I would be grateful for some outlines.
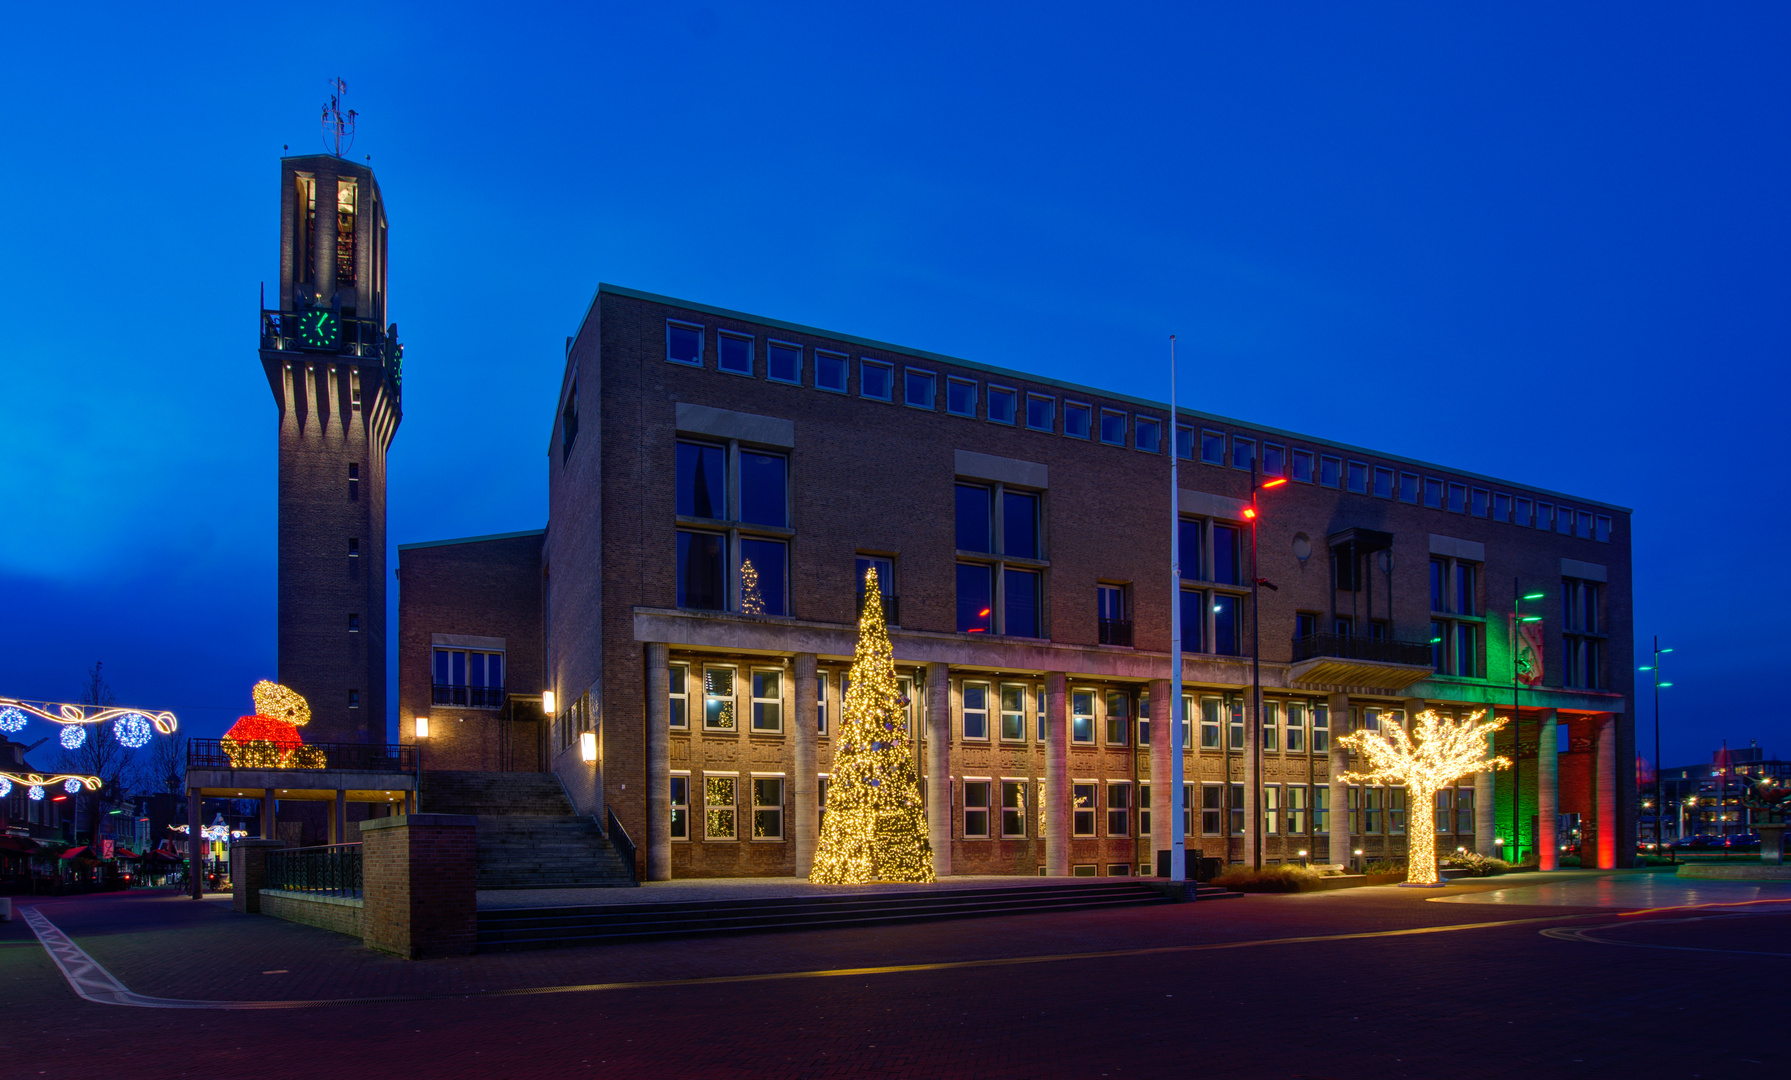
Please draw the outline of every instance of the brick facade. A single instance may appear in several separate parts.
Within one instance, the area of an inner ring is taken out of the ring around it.
[[[258,899],[258,909],[260,914],[356,937],[363,937],[364,904],[362,900],[267,889],[260,889]]]
[[[461,815],[413,814],[360,822],[363,850],[363,897],[362,936],[368,946],[409,958],[472,954],[476,938],[476,818]]]

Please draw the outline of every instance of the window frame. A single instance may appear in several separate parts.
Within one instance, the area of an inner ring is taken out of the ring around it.
[[[690,832],[690,791],[691,771],[687,770],[670,770],[668,789],[670,839],[674,842],[687,842],[691,839]],[[682,799],[680,799],[679,784],[682,780]]]
[[[902,404],[906,407],[932,412],[937,412],[937,397],[938,381],[936,371],[908,366],[903,366],[903,395]],[[926,391],[924,404],[911,400],[911,381],[917,378],[924,380]]]
[[[814,389],[850,396],[851,367],[849,354],[825,349],[816,348],[814,364]],[[831,366],[837,363],[841,381],[837,386],[822,382],[824,364]]]
[[[668,730],[689,732],[689,694],[690,664],[686,662],[668,662]],[[682,691],[678,689],[681,674],[683,687]],[[680,722],[679,713],[683,714]]]
[[[1155,455],[1162,452],[1162,420],[1156,417],[1142,414],[1134,414],[1132,418],[1132,445],[1134,449]],[[1142,445],[1147,427],[1152,433],[1152,446]]]
[[[750,378],[756,377],[756,337],[738,332],[718,329],[717,336],[717,372]],[[746,351],[746,367],[743,371],[723,365],[724,350],[723,341],[745,342]]]
[[[1054,396],[1027,391],[1025,395],[1025,408],[1024,427],[1028,430],[1055,434],[1057,418],[1057,400]],[[1033,423],[1033,408],[1036,403],[1042,403],[1047,411],[1047,421],[1043,426]]]
[[[714,772],[703,770],[704,818],[703,842],[726,842],[733,843],[739,841],[739,787],[740,773]],[[712,799],[711,780],[731,783],[732,802],[717,802]],[[711,833],[712,814],[727,813],[731,831],[724,833]]]
[[[1010,744],[1025,744],[1027,740],[1026,710],[1027,688],[1023,683],[999,683],[996,688],[996,708],[999,718],[997,729],[998,742]],[[1008,709],[1008,694],[1010,690],[1018,694],[1018,710]],[[1009,735],[1008,717],[1017,717],[1017,734]]]
[[[804,364],[803,359],[804,349],[802,345],[771,338],[766,338],[766,381],[787,385],[802,386]],[[795,354],[795,373],[793,378],[788,379],[782,378],[773,373],[772,354],[773,349],[793,350]]]
[[[1093,688],[1076,688],[1068,691],[1069,698],[1067,711],[1070,730],[1070,745],[1094,746],[1096,742],[1097,717],[1099,692]],[[1088,709],[1086,713],[1077,712],[1078,698],[1084,695],[1088,698]],[[1087,719],[1086,737],[1079,737],[1077,721],[1081,719]]]
[[[858,396],[862,399],[895,404],[894,391],[895,377],[897,364],[890,362],[860,355],[859,360],[859,391]],[[867,381],[865,376],[867,369],[880,369],[888,376],[889,394],[882,396],[878,396],[867,391],[866,387]]]
[[[1134,807],[1132,797],[1132,781],[1125,779],[1111,779],[1106,782],[1106,835],[1110,837],[1132,837],[1131,818]],[[1123,805],[1117,807],[1113,804],[1117,793]],[[1114,829],[1117,822],[1119,829]]]
[[[1234,435],[1231,440],[1230,468],[1254,473],[1256,464],[1257,440],[1253,437]],[[1240,462],[1240,456],[1248,460]]]
[[[1098,418],[1098,442],[1103,445],[1125,448],[1128,444],[1126,425],[1128,421],[1128,413],[1123,410],[1101,407]],[[1117,439],[1108,439],[1107,434],[1107,423],[1109,419],[1117,419],[1121,428]]]
[[[1200,437],[1199,448],[1199,461],[1203,464],[1213,465],[1223,467],[1226,462],[1227,435],[1222,431],[1202,428],[1199,433]],[[1208,454],[1216,444],[1216,454]]]
[[[999,779],[1001,828],[1001,839],[1025,839],[1027,835],[1027,780],[1004,778]],[[1018,830],[1010,830],[1010,819],[1018,823]],[[1010,806],[1009,794],[1017,796]]]
[[[1396,497],[1397,475],[1396,470],[1383,466],[1373,466],[1372,475],[1373,475],[1371,492],[1374,497],[1392,500]],[[1382,489],[1382,481],[1385,477],[1385,493]]]
[[[1075,838],[1092,838],[1097,836],[1098,818],[1101,809],[1098,805],[1100,781],[1092,779],[1073,779],[1070,786],[1071,836]],[[1081,805],[1078,800],[1087,798],[1087,806]],[[1082,827],[1085,819],[1087,824],[1086,831]]]
[[[749,698],[750,702],[749,731],[754,734],[782,734],[784,730],[783,716],[784,682],[785,671],[780,667],[757,666],[749,670]],[[769,677],[777,680],[776,696],[760,697],[760,677]],[[775,721],[767,726],[761,719],[767,709],[775,709]]]
[[[789,796],[790,788],[785,773],[751,772],[748,778],[751,800],[750,809],[752,828],[751,842],[787,842],[785,803]],[[760,801],[760,784],[773,781],[777,784],[777,800],[775,804]],[[761,815],[775,813],[778,831],[774,836],[761,832]]]
[[[1283,444],[1264,440],[1261,444],[1261,472],[1264,477],[1285,477],[1288,472],[1289,463],[1287,447]],[[1278,458],[1278,464],[1271,470],[1270,463],[1270,454],[1272,450]]]
[[[988,777],[967,777],[960,781],[961,797],[959,819],[962,839],[992,839],[990,825],[993,779]],[[981,814],[980,831],[973,831],[972,814]],[[973,795],[980,795],[980,803],[972,803]]]
[[[1319,468],[1317,481],[1319,486],[1341,490],[1343,485],[1343,460],[1340,456],[1320,454],[1319,459]],[[1326,479],[1327,475],[1333,475],[1331,479]],[[1333,471],[1328,474],[1327,468]]]
[[[1012,427],[1018,426],[1019,392],[1017,388],[989,383],[986,387],[986,421]],[[1009,416],[1005,419],[996,416],[994,411],[997,395],[1005,395],[1009,409]]]
[[[702,324],[693,323],[668,317],[666,321],[665,338],[665,361],[687,367],[703,368],[706,349],[706,327]],[[671,335],[674,327],[686,330],[694,330],[697,335],[695,359],[690,360],[675,359],[672,352],[672,342]]]
[[[1312,484],[1317,483],[1316,456],[1312,450],[1295,447],[1289,450],[1289,478],[1297,482]],[[1302,462],[1304,466],[1304,474],[1302,477]]]
[[[976,419],[979,400],[979,384],[977,380],[947,375],[946,414]],[[969,393],[969,403],[968,412],[952,408],[952,392],[954,388],[963,389],[967,388]]]
[[[1345,467],[1345,480],[1344,489],[1352,493],[1367,495],[1371,493],[1372,474],[1371,467],[1368,463],[1351,459],[1347,461]],[[1356,484],[1359,475],[1361,485]]]
[[[702,665],[702,695],[704,707],[703,732],[722,732],[738,734],[740,730],[738,711],[739,685],[739,668],[737,664],[712,664],[705,661]],[[711,671],[728,673],[730,678],[729,689],[725,695],[711,692],[709,676]],[[725,723],[711,723],[709,705],[711,698],[721,702],[727,718]]]
[[[1091,403],[1072,401],[1065,398],[1063,412],[1063,436],[1092,442],[1094,434],[1094,407]],[[1079,433],[1071,430],[1070,417],[1072,410],[1078,411],[1081,415],[1084,429]]]

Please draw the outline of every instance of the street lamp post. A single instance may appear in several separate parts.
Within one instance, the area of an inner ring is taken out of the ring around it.
[[[1283,485],[1287,482],[1284,477],[1262,482],[1256,471],[1257,463],[1253,460],[1251,502],[1244,512],[1251,525],[1251,558],[1250,567],[1252,634],[1252,699],[1253,719],[1250,752],[1253,800],[1257,819],[1247,834],[1253,838],[1249,855],[1252,867],[1259,870],[1262,865],[1262,846],[1263,824],[1261,759],[1262,739],[1261,729],[1262,693],[1260,676],[1259,587],[1265,585],[1273,591],[1278,591],[1275,585],[1258,575],[1258,491]]]
[[[1655,768],[1656,773],[1654,819],[1657,854],[1663,845],[1663,827],[1664,803],[1662,795],[1662,770],[1660,732],[1660,688],[1672,686],[1670,682],[1663,683],[1660,679],[1661,655],[1673,651],[1671,647],[1661,648],[1657,634],[1653,640],[1654,664],[1643,666],[1642,670],[1652,672],[1654,687],[1654,734]]]
[[[1178,462],[1179,456],[1179,428],[1176,408],[1175,361],[1175,335],[1170,335],[1170,437],[1169,441],[1171,525],[1171,583],[1170,606],[1172,635],[1170,700],[1168,708],[1170,753],[1170,821],[1163,826],[1170,838],[1170,881],[1179,885],[1186,882],[1186,844],[1183,826],[1184,802],[1183,730],[1186,723],[1182,694],[1182,646],[1179,494]],[[1153,718],[1153,739],[1156,735],[1154,724],[1161,722]]]
[[[1520,675],[1525,668],[1519,663],[1519,653],[1522,643],[1521,625],[1541,621],[1541,616],[1522,616],[1520,610],[1521,602],[1543,600],[1546,594],[1539,592],[1523,594],[1519,581],[1514,577],[1514,591],[1512,633],[1513,709],[1512,725],[1513,731],[1512,782],[1513,796],[1511,862],[1521,861],[1521,715],[1519,699]],[[1538,780],[1541,774],[1540,767],[1541,755],[1549,749],[1538,745]]]

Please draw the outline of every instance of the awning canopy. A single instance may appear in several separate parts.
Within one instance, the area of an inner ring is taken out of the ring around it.
[[[81,856],[85,853],[89,851],[89,847],[84,845],[70,849],[62,853],[60,859],[73,859]]]
[[[0,851],[7,851],[21,853],[34,853],[40,850],[40,846],[34,841],[27,837],[0,836]]]

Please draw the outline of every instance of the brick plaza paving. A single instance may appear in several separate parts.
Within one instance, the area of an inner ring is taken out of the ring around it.
[[[1766,1022],[1791,982],[1791,886],[1677,881],[1664,874],[1568,872],[1489,879],[1432,891],[1389,887],[1114,910],[551,950],[410,963],[373,952],[348,937],[158,892],[71,898],[21,898],[134,994],[176,1002],[289,1003],[291,1007],[168,1008],[98,1004],[78,997],[22,917],[0,925],[0,1078],[317,1077],[339,1072],[359,1077],[1162,1077],[1782,1077],[1787,1067],[1782,1025]]]

